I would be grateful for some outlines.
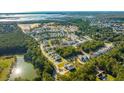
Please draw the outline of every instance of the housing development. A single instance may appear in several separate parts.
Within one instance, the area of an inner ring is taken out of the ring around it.
[[[0,80],[33,80],[42,81],[46,80],[47,81],[55,80],[62,81],[60,80],[67,81],[93,81],[106,80],[110,81],[117,80],[124,80],[124,74],[123,76],[124,70],[124,13],[120,12],[116,13],[117,12],[52,12],[48,13],[17,14],[19,17],[9,17],[9,15],[15,15],[13,14],[8,14],[8,17],[0,18]],[[5,14],[1,14],[4,16]],[[8,19],[9,18],[9,22]]]

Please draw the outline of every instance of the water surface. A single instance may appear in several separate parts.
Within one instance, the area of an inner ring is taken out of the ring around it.
[[[25,62],[24,60],[24,56],[23,55],[19,56],[21,55],[17,56],[16,55],[17,61],[14,67],[13,68],[11,73],[10,76],[9,80],[33,80],[36,76],[37,78],[36,72],[33,65],[30,63]]]

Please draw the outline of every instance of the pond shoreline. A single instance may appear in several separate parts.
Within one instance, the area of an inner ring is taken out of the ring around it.
[[[15,61],[14,59],[15,62],[11,65],[10,73],[9,73],[7,81],[11,81],[10,78],[11,75],[14,67],[15,67],[17,63],[17,59],[15,55],[14,57]]]
[[[25,62],[24,57],[24,55],[14,55],[16,56],[15,61],[16,61],[13,65],[9,75],[8,81],[21,81],[19,80],[24,81],[28,81],[26,80],[30,81],[34,80],[37,76],[36,69],[35,70],[34,65],[28,62]]]

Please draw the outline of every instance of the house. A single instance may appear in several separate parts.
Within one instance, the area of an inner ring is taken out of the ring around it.
[[[96,75],[98,76],[97,77],[101,80],[107,80],[106,74],[100,73]]]
[[[96,77],[100,79],[101,80],[107,80],[107,74],[106,74],[104,69],[97,66],[96,69],[96,71],[99,73],[95,75],[97,76]]]
[[[65,64],[64,66],[67,70],[71,71],[75,70],[75,67],[73,65],[69,64]]]
[[[78,57],[81,62],[85,62],[89,60],[89,58],[85,55],[79,55]]]

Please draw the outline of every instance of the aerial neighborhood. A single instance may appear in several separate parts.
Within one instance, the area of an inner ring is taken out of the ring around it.
[[[103,81],[124,80],[124,21],[124,13],[120,12],[119,13],[113,12],[65,12],[59,13],[46,13],[45,16],[41,13],[37,14],[27,14],[13,15],[14,18],[11,18],[11,14],[9,15],[3,14],[0,20],[0,80],[17,81],[76,81]]]
[[[113,48],[114,47],[112,43],[105,43],[104,46],[98,49],[91,54],[86,52],[82,50],[78,51],[80,53],[75,54],[72,56],[67,58],[62,56],[57,51],[59,48],[74,47],[75,49],[80,47],[81,44],[82,46],[85,42],[90,41],[91,43],[93,39],[91,37],[87,36],[83,36],[81,37],[75,34],[75,32],[79,30],[77,26],[70,25],[66,26],[58,25],[55,23],[46,23],[42,25],[39,25],[39,27],[33,27],[35,28],[30,31],[27,31],[28,29],[25,30],[25,27],[23,30],[26,34],[31,36],[32,37],[37,41],[40,43],[40,47],[42,52],[46,58],[47,58],[55,65],[57,73],[62,74],[64,74],[75,69],[75,60],[79,60],[76,62],[82,63],[80,64],[85,64],[85,62],[86,62],[92,58],[95,57],[99,56],[107,52]],[[22,25],[24,24],[20,24],[20,26]],[[71,62],[68,61],[71,60]]]

